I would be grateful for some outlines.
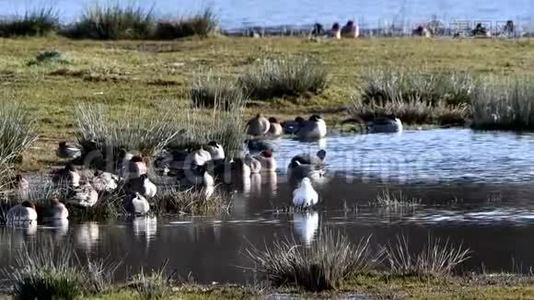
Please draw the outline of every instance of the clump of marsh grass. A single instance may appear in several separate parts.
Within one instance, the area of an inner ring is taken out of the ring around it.
[[[2,191],[5,191],[10,189],[13,185],[14,171],[12,165],[5,162],[0,162],[0,201],[8,194],[2,194],[1,190]]]
[[[195,35],[202,37],[206,37],[215,30],[218,22],[216,16],[211,8],[206,8],[201,12],[189,17],[185,17],[174,20],[161,20],[157,22],[153,37],[154,39],[165,40],[181,38]]]
[[[108,287],[113,275],[119,264],[109,264],[102,262],[89,262],[85,264],[80,261],[71,247],[67,245],[56,246],[49,240],[48,243],[26,245],[21,249],[16,257],[14,266],[7,266],[2,268],[2,273],[11,283],[14,296],[21,299],[73,299],[105,291]]]
[[[173,187],[167,187],[158,193],[155,197],[153,201],[156,205],[158,213],[184,213],[190,215],[217,215],[228,212],[230,208],[230,202],[229,195],[222,192],[217,189],[212,190],[204,189],[196,190],[192,188],[183,191]]]
[[[496,129],[519,130],[534,130],[534,77],[528,77],[518,76],[509,78],[488,78],[480,82],[476,87],[473,93],[471,101],[473,118],[472,127],[480,129]]]
[[[145,273],[143,268],[140,269],[140,272],[133,276],[132,276],[130,285],[137,292],[141,299],[162,299],[166,297],[171,291],[172,276],[166,276],[165,271],[166,263],[160,269],[151,271],[150,274]]]
[[[348,276],[363,272],[367,272],[376,258],[371,255],[369,242],[371,237],[363,239],[357,244],[353,244],[339,232],[327,231],[322,231],[315,242],[310,247],[300,246],[293,240],[288,238],[274,241],[272,245],[263,250],[254,247],[246,250],[247,255],[255,265],[255,270],[264,276],[275,286],[293,285],[311,291],[319,291],[336,289]]]
[[[410,246],[405,236],[397,236],[396,243],[387,245],[384,250],[384,254],[385,260],[389,267],[391,273],[404,276],[442,276],[450,274],[457,266],[469,258],[470,250],[462,247],[462,245],[456,246],[449,242],[449,240],[442,240],[438,238],[428,238],[427,242],[419,252],[415,252]]]
[[[395,209],[396,208],[403,208],[416,207],[421,204],[421,199],[417,198],[413,198],[409,197],[401,192],[396,193],[392,192],[387,188],[379,193],[374,201],[369,203],[371,206],[382,207],[386,207]]]
[[[243,75],[239,79],[240,83],[251,97],[258,99],[271,99],[276,97],[291,96],[300,96],[309,93],[318,94],[327,87],[328,81],[328,73],[325,67],[318,60],[308,57],[294,56],[285,58],[263,60],[260,64],[252,67]]]
[[[359,97],[353,97],[352,102],[349,107],[349,113],[355,118],[367,122],[372,121],[374,118],[386,115],[393,114],[400,119],[403,123],[410,124],[427,124],[450,125],[460,125],[465,124],[470,114],[469,106],[466,104],[448,105],[443,102],[434,104],[418,99],[414,99],[407,101],[396,100],[385,102],[374,102],[366,103]]]
[[[401,69],[378,68],[371,69],[364,75],[361,90],[361,98],[364,104],[374,103],[382,105],[388,102],[393,102],[404,103],[415,101],[425,103],[435,106],[440,104],[451,105],[468,104],[475,82],[475,81],[468,73],[448,72],[428,72],[423,70],[411,69]]]
[[[78,126],[78,141],[82,146],[85,153],[97,150],[101,151],[107,158],[112,156],[115,162],[121,149],[125,149],[129,151],[135,150],[146,156],[150,157],[165,147],[179,133],[173,124],[171,112],[168,110],[144,116],[142,112],[138,112],[135,116],[133,111],[127,111],[123,112],[123,116],[119,118],[111,118],[106,112],[104,106],[85,103],[76,106],[76,115]]]
[[[117,4],[100,5],[97,3],[85,10],[80,20],[73,24],[62,33],[71,38],[82,38],[106,40],[127,39],[137,39],[149,37],[153,29],[154,21],[154,17],[151,9],[145,9],[134,4],[126,5]]]
[[[55,63],[66,64],[69,62],[65,58],[62,53],[56,50],[47,50],[49,51],[44,51],[40,52],[36,55],[34,59],[30,60],[27,64],[28,66],[45,64],[48,63]]]
[[[242,89],[235,81],[226,80],[209,73],[206,75],[197,77],[193,82],[189,91],[189,95],[194,105],[198,107],[205,107],[212,108],[217,107],[224,110],[228,110],[232,108],[232,102],[235,102],[239,104],[246,102],[246,98]]]
[[[25,108],[12,99],[1,99],[0,114],[0,164],[9,164],[21,160],[22,153],[30,147],[32,143],[36,141],[37,136],[34,130],[34,122],[31,116]]]
[[[6,19],[0,20],[0,37],[29,36],[42,36],[47,35],[55,31],[59,28],[59,21],[57,11],[54,7],[43,7],[41,8],[35,9],[28,11],[21,17],[16,17],[13,19]]]
[[[243,133],[245,129],[245,125],[243,121],[242,110],[247,100],[243,97],[233,99],[233,101],[226,106],[226,110],[222,109],[222,104],[216,103],[212,109],[207,110],[197,106],[182,111],[182,113],[175,116],[173,123],[179,134],[175,136],[169,144],[167,148],[176,149],[185,149],[196,146],[204,145],[212,141],[216,141],[222,145],[228,158],[240,153],[246,136]],[[220,98],[215,101],[223,101]]]

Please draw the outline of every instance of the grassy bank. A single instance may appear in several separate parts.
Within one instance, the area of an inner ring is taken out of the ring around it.
[[[294,297],[315,298],[340,298],[358,295],[363,295],[371,299],[396,298],[423,299],[449,299],[453,298],[470,299],[529,299],[534,293],[534,288],[532,284],[532,279],[508,274],[486,275],[440,279],[426,280],[414,277],[392,277],[385,274],[371,274],[354,277],[348,280],[340,291],[315,294],[285,289],[276,290],[227,285],[206,286],[200,285],[185,285],[173,288],[172,292],[162,299],[256,299],[279,295]],[[131,290],[120,290],[100,295],[88,299],[130,299],[136,296]]]
[[[272,280],[251,285],[222,284],[214,283],[207,285],[177,278],[165,263],[157,270],[133,269],[120,263],[103,260],[94,261],[88,258],[81,258],[71,248],[55,244],[52,240],[36,245],[30,244],[20,248],[13,265],[1,267],[5,287],[12,292],[0,295],[1,299],[13,296],[24,299],[33,299],[37,296],[47,299],[173,299],[253,299],[285,296],[289,297],[312,298],[352,297],[357,296],[374,299],[390,298],[433,299],[467,298],[472,299],[530,298],[534,293],[534,279],[531,275],[508,274],[477,274],[451,275],[447,269],[451,261],[425,255],[424,260],[433,264],[422,273],[405,273],[394,269],[379,271],[368,268],[377,262],[365,261],[369,256],[367,240],[363,240],[358,244],[352,245],[340,235],[328,235],[310,250],[299,250],[299,245],[293,245],[287,254],[285,261],[294,253],[305,254],[307,259],[297,263],[313,265],[319,263],[320,267],[347,263],[341,271],[331,270],[330,276],[342,275],[336,285],[321,290],[311,291],[307,285],[293,285],[289,282],[274,285]],[[117,278],[116,271],[124,266],[130,271],[126,278]],[[318,280],[322,277],[319,269],[312,272],[301,273],[300,276],[312,276]],[[279,263],[280,271],[293,272],[286,262]],[[440,245],[434,252],[449,251],[452,247]],[[329,245],[339,247],[333,254],[322,250],[329,250]],[[420,256],[410,251],[401,256],[411,255]],[[329,258],[341,256],[342,261],[333,260]],[[385,255],[387,261],[391,254],[387,249]],[[438,269],[445,272],[432,273]],[[318,253],[310,256],[305,253]],[[310,280],[309,284],[317,284]]]
[[[103,104],[110,113],[119,114],[128,107],[135,107],[142,111],[142,115],[150,115],[156,111],[167,109],[170,101],[175,110],[189,106],[190,86],[209,70],[214,77],[237,79],[266,58],[300,54],[320,61],[329,74],[328,86],[319,93],[305,93],[295,96],[275,97],[266,101],[253,100],[245,111],[245,118],[259,111],[277,116],[282,119],[321,111],[329,123],[333,124],[347,117],[344,109],[359,91],[370,68],[405,67],[424,69],[429,72],[470,72],[473,76],[498,75],[530,75],[534,66],[534,42],[528,39],[514,40],[471,40],[396,38],[331,41],[318,42],[295,38],[279,38],[257,39],[223,37],[203,39],[192,39],[168,42],[134,41],[118,41],[102,42],[82,40],[78,41],[54,37],[42,38],[0,39],[0,73],[3,94],[26,106],[34,118],[40,141],[24,156],[23,169],[38,169],[57,161],[51,150],[59,139],[74,140],[77,127],[75,109],[80,102]],[[44,50],[55,50],[61,53],[61,60],[46,60],[37,64],[29,64]]]
[[[333,292],[312,293],[291,289],[273,289],[269,288],[228,284],[205,285],[199,284],[182,284],[173,286],[167,294],[159,299],[251,299],[266,298],[280,295],[293,297],[318,298],[347,297],[357,295],[362,295],[372,299],[396,298],[423,299],[530,299],[534,293],[534,278],[510,274],[495,274],[477,275],[440,279],[423,279],[415,277],[397,277],[377,273],[356,276],[347,280],[339,291]],[[108,300],[133,299],[143,299],[136,291],[124,286],[115,286],[112,290],[95,295],[87,296],[83,299]],[[0,295],[0,299],[11,299],[8,294]]]

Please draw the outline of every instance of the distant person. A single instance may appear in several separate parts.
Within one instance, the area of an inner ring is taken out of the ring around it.
[[[318,23],[315,23],[312,30],[311,35],[313,37],[320,37],[325,35],[326,33],[322,24]]]
[[[508,20],[506,23],[505,27],[503,29],[504,34],[509,36],[513,36],[515,32],[515,28],[514,23],[512,20]]]
[[[328,34],[329,37],[331,38],[340,39],[341,37],[341,29],[339,23],[335,22],[337,23],[334,23],[331,29]]]
[[[359,28],[357,24],[356,26],[352,20],[349,20],[346,24],[346,25],[342,27],[341,31],[341,35],[342,37],[353,38],[358,38],[359,36]]]
[[[413,30],[412,34],[415,36],[423,36],[428,38],[432,37],[431,31],[425,26],[419,25]]]
[[[476,37],[491,37],[491,32],[484,26],[480,23],[478,23],[475,27],[472,32],[472,35]]]

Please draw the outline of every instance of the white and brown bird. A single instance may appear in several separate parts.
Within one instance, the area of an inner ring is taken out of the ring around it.
[[[37,213],[34,204],[29,201],[24,201],[21,203],[16,205],[8,210],[6,217],[6,223],[9,225],[20,225],[36,223],[37,221]]]
[[[89,207],[93,207],[98,201],[99,197],[98,193],[90,183],[85,183],[85,184],[73,189],[71,192],[70,199],[67,201],[71,204],[85,208]]]
[[[268,119],[270,123],[269,132],[268,130],[269,135],[276,137],[282,136],[284,131],[282,127],[282,126],[275,117],[271,117]]]
[[[268,119],[266,118],[261,114],[257,114],[254,118],[250,119],[247,123],[247,133],[248,135],[257,136],[262,136],[268,133],[270,128],[270,123]]]
[[[312,207],[318,203],[318,194],[313,187],[310,178],[306,177],[302,179],[302,180],[298,188],[293,191],[293,204],[295,207],[306,208]]]
[[[58,148],[56,150],[56,154],[59,158],[68,159],[72,159],[79,158],[82,154],[82,153],[81,149],[73,145],[66,144],[68,143],[64,141],[63,141],[58,144]]]
[[[135,155],[128,161],[128,165],[126,174],[124,174],[124,176],[127,180],[131,179],[138,178],[142,175],[147,174],[148,170],[147,166],[143,159],[140,155]]]
[[[92,180],[92,185],[98,193],[99,192],[112,192],[117,189],[119,184],[120,178],[116,175],[111,173],[98,170],[96,170],[94,176]]]
[[[267,172],[272,172],[276,171],[277,167],[277,163],[275,159],[271,150],[265,150],[261,152],[260,153],[260,154],[254,157],[256,160],[260,162],[261,166],[261,170]]]
[[[152,198],[156,195],[157,191],[157,186],[149,179],[147,174],[144,174],[140,176],[140,177],[132,179],[128,181],[127,186],[128,188],[131,193],[138,193],[144,197],[151,198]]]
[[[61,220],[68,219],[69,215],[68,209],[67,209],[65,205],[56,198],[51,199],[51,207],[50,207],[47,215],[47,219],[50,220]]]
[[[318,115],[312,115],[307,121],[303,122],[297,132],[297,135],[299,139],[307,140],[311,140],[320,139],[326,136],[327,132],[327,127],[325,121]]]
[[[52,180],[54,184],[58,185],[59,184],[65,184],[69,187],[72,188],[76,188],[80,186],[80,180],[81,176],[80,175],[76,169],[73,164],[68,164],[62,169],[56,170],[53,174]]]
[[[136,215],[145,215],[150,212],[150,205],[146,198],[144,197],[139,193],[135,192],[134,194],[131,194],[129,202],[127,206],[127,210]]]

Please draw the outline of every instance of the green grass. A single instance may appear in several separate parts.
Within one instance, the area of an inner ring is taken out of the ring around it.
[[[8,96],[1,100],[0,115],[0,163],[11,163],[17,160],[22,155],[24,151],[28,149],[37,138],[34,127],[35,123],[33,122],[31,114],[27,112],[26,108],[16,102]]]
[[[64,58],[64,57],[61,52],[54,50],[49,50],[45,51],[42,51],[37,54],[34,59],[30,60],[27,64],[29,66],[44,64],[49,63],[55,63],[68,64],[68,60]]]
[[[132,107],[138,108],[144,118],[165,110],[180,111],[190,107],[189,90],[200,69],[212,71],[223,78],[236,79],[265,59],[270,57],[299,55],[319,59],[329,72],[328,87],[318,95],[308,94],[287,98],[275,97],[267,101],[253,101],[239,114],[244,121],[259,112],[277,117],[282,120],[319,111],[328,123],[350,117],[345,108],[357,94],[369,69],[393,66],[423,69],[427,72],[471,73],[475,77],[492,75],[507,76],[529,76],[534,68],[534,42],[529,39],[505,40],[474,40],[386,38],[314,42],[297,38],[274,38],[256,39],[225,37],[164,42],[148,41],[78,41],[56,37],[25,39],[4,39],[0,45],[0,77],[3,82],[3,90],[15,101],[26,107],[31,114],[40,138],[34,147],[25,152],[23,163],[18,167],[27,170],[35,170],[56,162],[53,150],[60,140],[75,141],[78,127],[74,108],[81,102],[104,106],[107,112],[115,116]],[[44,64],[28,67],[27,62],[46,49],[54,49],[69,58],[69,64]],[[214,113],[210,110],[199,109],[211,117]],[[206,123],[218,123],[223,121],[206,119]]]
[[[121,149],[129,151],[138,151],[145,156],[149,157],[154,155],[165,147],[171,140],[177,136],[179,132],[174,127],[171,111],[160,111],[160,112],[143,116],[140,109],[132,108],[124,110],[118,117],[114,118],[109,111],[108,113],[104,106],[85,103],[79,105],[76,109],[79,129],[78,132],[78,141],[86,154],[94,150],[98,150],[102,151],[105,157],[112,157],[116,160]]]
[[[348,106],[348,110],[353,118],[366,122],[372,121],[374,118],[392,114],[401,119],[404,124],[413,125],[426,124],[449,125],[463,125],[470,119],[470,105],[464,103],[456,105],[447,105],[441,102],[435,106],[428,102],[417,100],[401,101],[397,100],[379,103],[369,103],[365,104],[359,97],[353,97],[352,103]]]
[[[84,11],[80,20],[70,26],[61,33],[68,37],[79,39],[94,39],[105,40],[128,39],[139,39],[148,37],[153,29],[154,17],[151,9],[147,10],[133,4],[127,5],[116,4],[110,3],[102,5],[96,3]]]
[[[216,107],[225,110],[230,110],[232,106],[236,104],[240,106],[246,103],[246,98],[240,85],[233,80],[224,79],[216,76],[210,72],[205,75],[197,76],[191,85],[189,94],[194,106],[212,108]]]
[[[267,59],[257,65],[252,67],[244,74],[239,78],[239,82],[251,97],[264,100],[278,97],[291,96],[301,96],[307,93],[318,94],[324,90],[327,86],[328,80],[328,73],[324,66],[316,59],[308,57],[297,56],[283,58]]]
[[[385,189],[379,193],[374,201],[370,202],[370,206],[379,207],[387,207],[395,209],[396,208],[409,207],[407,208],[414,207],[418,207],[421,203],[421,199],[415,198],[410,197],[400,191],[401,192],[393,192],[388,189]]]
[[[489,77],[476,86],[472,99],[473,120],[472,127],[479,129],[497,129],[520,130],[530,130],[534,129],[534,77],[514,76],[512,77]]]
[[[142,267],[140,272],[134,275],[130,280],[129,286],[132,286],[141,299],[147,299],[145,300],[156,299],[163,299],[167,297],[171,292],[172,282],[172,278],[165,274],[165,266],[164,266],[158,270],[153,270],[152,269],[150,273],[146,273]]]
[[[450,72],[429,72],[422,69],[407,68],[405,69],[383,68],[369,70],[364,76],[364,82],[361,88],[361,99],[364,104],[369,104],[371,103],[382,104],[390,102],[410,103],[408,102],[426,103],[432,106],[441,104],[448,105],[456,105],[469,103],[474,84],[474,80],[468,73]]]
[[[175,20],[158,20],[156,26],[155,31],[152,38],[160,40],[169,40],[192,36],[207,37],[216,29],[218,22],[216,16],[211,8],[207,8],[201,12],[191,16],[179,18]]]
[[[1,271],[11,284],[13,294],[16,298],[23,299],[75,299],[82,296],[105,292],[108,288],[118,264],[107,264],[103,262],[89,262],[82,263],[76,255],[73,249],[67,245],[55,246],[52,241],[38,245],[25,245],[19,252],[14,266],[4,266]]]
[[[436,277],[450,275],[458,265],[470,258],[470,250],[465,248],[461,245],[457,246],[452,244],[447,240],[443,240],[429,237],[426,244],[419,251],[412,248],[411,249],[406,237],[402,236],[398,236],[395,243],[391,243],[385,246],[384,250],[385,256],[385,260],[391,274],[402,276],[415,276],[419,277],[432,276]]]
[[[173,187],[169,187],[160,190],[153,201],[156,207],[156,212],[160,214],[172,213],[173,214],[202,215],[218,215],[229,212],[230,207],[230,195],[227,194],[216,189],[211,196],[207,197],[206,190],[195,190],[191,189],[187,190],[179,190]]]
[[[59,24],[58,13],[56,9],[52,7],[44,7],[27,11],[23,16],[18,16],[13,19],[6,19],[0,20],[0,37],[36,36],[43,36],[48,35],[58,30]]]
[[[364,81],[360,88],[360,92],[353,96],[349,110],[354,118],[367,122],[387,114],[393,114],[407,124],[463,125],[470,116],[469,107],[472,93],[476,80],[468,73],[460,72],[440,71],[429,72],[424,69],[408,68],[397,69],[388,67],[371,69],[364,75]]]
[[[245,129],[245,124],[243,121],[243,109],[246,99],[243,97],[235,97],[231,102],[224,105],[220,103],[223,99],[215,99],[217,102],[212,109],[205,110],[198,106],[192,108],[182,109],[174,116],[173,123],[175,129],[179,132],[169,143],[168,148],[173,149],[185,149],[202,145],[205,145],[211,141],[217,141],[223,148],[227,157],[233,157],[241,152],[245,137],[243,133]]]
[[[310,291],[317,292],[339,288],[341,284],[348,276],[358,273],[367,272],[376,259],[371,253],[369,247],[369,238],[363,239],[357,244],[352,244],[342,233],[325,230],[319,234],[318,239],[309,247],[297,244],[294,240],[288,239],[277,240],[263,250],[253,247],[247,250],[247,255],[255,265],[255,270],[276,287],[285,286],[294,286]]]
[[[208,8],[194,15],[180,17],[173,19],[158,19],[153,13],[152,9],[147,9],[135,4],[110,3],[101,5],[97,3],[91,6],[84,11],[81,17],[77,22],[67,25],[67,27],[59,32],[59,34],[75,39],[118,40],[122,39],[163,40],[169,40],[193,36],[206,37],[216,30],[217,23],[217,19],[212,9]]]

